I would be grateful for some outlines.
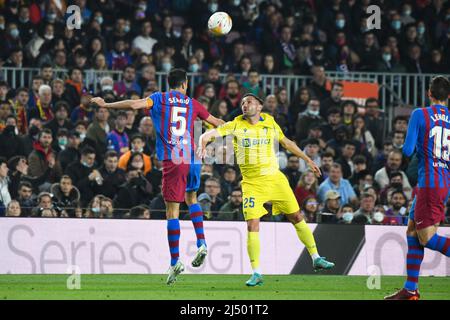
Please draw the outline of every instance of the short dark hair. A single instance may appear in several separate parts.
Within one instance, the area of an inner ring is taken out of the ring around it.
[[[184,69],[178,68],[177,68],[170,70],[170,71],[168,75],[168,83],[170,88],[176,88],[180,87],[183,83],[187,81],[187,73]]]
[[[130,209],[130,217],[134,218],[138,218],[139,216],[143,215],[146,210],[148,210],[150,213],[150,207],[146,205],[140,205],[135,207],[134,207]]]
[[[8,160],[4,157],[0,157],[0,165],[4,164],[2,163],[8,164],[7,161]]]
[[[401,190],[396,190],[391,193],[391,198],[390,196],[391,200],[393,198],[395,194],[401,194],[405,200],[407,204],[408,199],[405,193]]]
[[[334,158],[333,154],[330,152],[325,152],[321,154],[321,159],[326,158]]]
[[[90,146],[86,145],[88,146],[83,147],[83,149],[81,151],[81,155],[96,154],[96,153],[95,149]]]
[[[367,105],[373,103],[377,103],[378,106],[378,99],[373,97],[369,97],[365,102],[365,107],[369,106]]]
[[[399,115],[395,117],[393,121],[394,125],[398,120],[399,122],[399,120],[408,122],[408,117],[403,115]]]
[[[21,181],[20,182],[18,188],[19,191],[22,187],[26,187],[33,190],[33,186],[32,185],[29,181],[23,180]]]
[[[122,110],[118,111],[116,115],[116,119],[120,117],[124,117],[126,118],[128,117],[126,112],[125,110]]]
[[[390,180],[395,177],[399,177],[398,176],[402,178],[403,180],[403,176],[400,171],[394,171],[390,173],[389,176],[389,180]]]
[[[137,139],[139,139],[143,141],[144,143],[145,141],[145,140],[142,134],[138,133],[137,133],[133,135],[130,140],[130,143]]]
[[[353,160],[354,164],[367,164],[367,160],[365,156],[363,155],[356,155]]]
[[[21,92],[27,92],[25,93],[29,94],[29,90],[28,89],[24,87],[21,87],[16,90],[16,95],[17,95]]]
[[[39,75],[35,75],[32,77],[32,81],[36,80],[40,80],[44,81],[43,77]]]
[[[51,130],[47,128],[43,128],[39,133],[38,138],[39,139],[41,138],[43,134],[48,134],[52,136],[53,138],[53,134]]]
[[[330,116],[332,114],[340,114],[340,110],[338,108],[334,107],[333,107],[329,109],[327,113],[327,116]]]
[[[440,76],[436,76],[431,80],[430,87],[430,91],[431,97],[439,101],[446,101],[448,98],[450,94],[450,82],[446,77]]]
[[[113,150],[108,150],[105,154],[104,158],[105,160],[109,158],[115,157],[119,158],[119,156],[117,152]]]
[[[70,107],[67,101],[63,100],[61,100],[57,102],[56,103],[54,107],[54,111],[56,112],[63,108],[68,112],[70,111]]]
[[[343,147],[347,146],[345,145],[350,145],[355,147],[356,149],[356,142],[352,140],[345,140],[343,144]]]
[[[311,145],[315,145],[320,146],[319,140],[314,138],[312,138],[308,139],[306,142],[305,140],[304,146]]]
[[[43,63],[40,68],[42,70],[46,68],[53,68],[51,64],[49,63]]]

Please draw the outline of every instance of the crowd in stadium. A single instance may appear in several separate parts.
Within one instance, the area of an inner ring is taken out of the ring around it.
[[[32,1],[0,0],[0,66],[14,68],[34,67],[40,71],[22,88],[10,78],[0,81],[0,216],[127,218],[165,219],[164,202],[161,193],[161,164],[155,157],[155,136],[152,119],[144,113],[131,110],[115,111],[97,107],[89,102],[94,95],[102,96],[108,102],[146,97],[159,89],[156,74],[178,66],[203,77],[203,81],[193,88],[194,96],[215,116],[227,121],[241,114],[239,103],[243,93],[251,92],[264,99],[265,112],[272,114],[287,136],[293,138],[305,153],[321,167],[323,174],[319,179],[296,157],[280,151],[280,167],[287,177],[308,222],[405,225],[417,182],[417,158],[406,159],[402,153],[409,117],[397,116],[392,123],[392,131],[384,136],[386,123],[378,98],[368,98],[363,106],[342,98],[342,83],[333,82],[330,91],[326,89],[327,71],[367,71],[450,74],[450,2],[441,0],[391,1],[293,0],[287,1],[233,0],[163,1],[64,0]],[[242,192],[239,187],[240,174],[237,166],[217,163],[217,157],[208,159],[202,167],[202,184],[197,196],[208,220],[242,220]],[[262,87],[261,74],[294,74],[311,75],[310,83],[290,97],[285,87]],[[227,11],[233,19],[233,32],[226,38],[209,37],[206,26],[208,18],[214,11]],[[368,30],[366,8],[371,3],[382,7],[382,26],[381,30]],[[68,29],[66,9],[71,3],[81,7],[81,29]],[[101,81],[94,87],[85,86],[83,76],[89,68],[102,73]],[[122,81],[115,81],[108,73],[109,69],[123,71]],[[58,78],[56,72],[67,68],[66,77]],[[221,81],[219,73],[227,73],[226,81]],[[268,221],[279,219],[267,216]]]

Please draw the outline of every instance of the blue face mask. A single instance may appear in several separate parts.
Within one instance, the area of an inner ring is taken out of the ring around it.
[[[171,63],[162,63],[162,67],[163,71],[167,72],[171,70],[172,66]]]
[[[401,21],[399,20],[394,20],[394,22],[393,20],[391,24],[393,28],[393,29],[398,30],[400,30],[401,26]]]
[[[418,34],[422,35],[423,34],[425,33],[425,27],[421,26],[420,25],[417,29]]]
[[[353,219],[353,215],[354,217],[353,213],[349,212],[347,212],[343,214],[343,220],[348,223],[350,223]]]
[[[94,19],[101,25],[102,24],[104,20],[102,16],[98,16]]]
[[[17,38],[19,35],[19,30],[17,29],[12,29],[10,30],[10,34],[13,38]]]
[[[124,32],[127,33],[130,31],[130,26],[126,25],[124,27]]]
[[[197,64],[193,64],[189,66],[189,69],[190,71],[195,73],[198,72],[199,68],[199,65]]]
[[[345,24],[346,21],[342,19],[338,19],[340,20],[336,20],[336,27],[340,29],[344,28]]]
[[[384,61],[389,62],[391,59],[391,54],[383,54],[382,57]]]

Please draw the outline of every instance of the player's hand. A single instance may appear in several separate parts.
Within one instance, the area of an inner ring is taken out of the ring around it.
[[[322,174],[320,169],[314,161],[310,160],[311,161],[307,161],[309,162],[307,163],[309,167],[313,172],[316,176],[316,177],[320,177]]]
[[[103,98],[99,97],[95,97],[90,100],[90,103],[94,103],[98,105],[98,106],[104,108],[102,107],[106,107],[106,104]]]
[[[200,144],[197,150],[197,155],[200,159],[204,159],[206,156],[207,152],[206,147],[204,147]]]

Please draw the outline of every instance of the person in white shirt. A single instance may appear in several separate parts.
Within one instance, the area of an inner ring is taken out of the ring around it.
[[[134,39],[132,43],[132,48],[139,53],[152,54],[152,51],[154,46],[158,41],[150,36],[152,32],[152,26],[150,21],[145,21],[142,25],[141,30],[141,34]]]

